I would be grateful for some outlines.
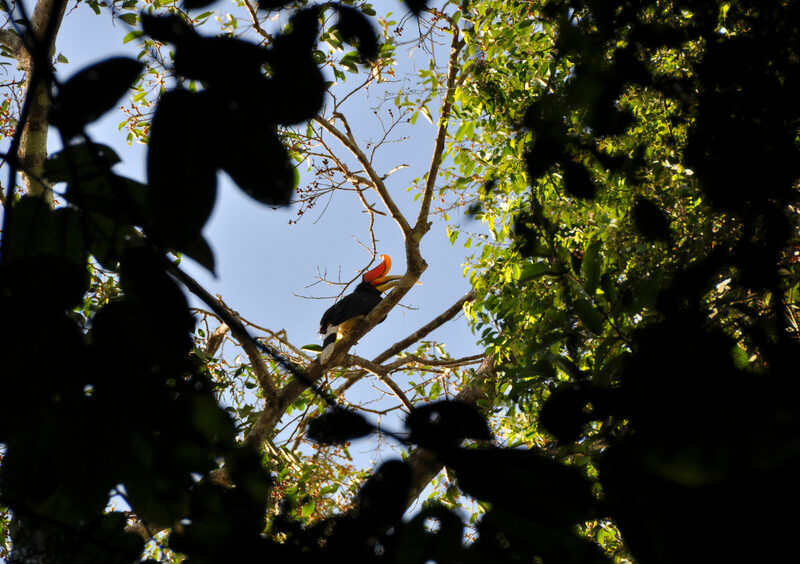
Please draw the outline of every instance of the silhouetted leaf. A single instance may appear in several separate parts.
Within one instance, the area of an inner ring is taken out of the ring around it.
[[[375,59],[378,54],[378,39],[376,33],[367,17],[360,11],[354,8],[343,5],[338,6],[339,17],[337,26],[345,42],[356,45],[361,56],[370,61]]]
[[[75,209],[64,208],[52,211],[42,198],[25,196],[15,203],[11,222],[4,236],[4,252],[2,283],[5,295],[38,307],[51,307],[57,310],[76,306],[81,300],[89,285],[89,276],[86,263],[86,244],[79,214]]]
[[[287,151],[271,124],[261,122],[255,119],[253,114],[245,111],[229,112],[220,138],[218,158],[220,167],[227,172],[242,190],[257,201],[270,205],[288,205],[300,176],[291,162]]]
[[[560,441],[565,442],[572,442],[578,439],[584,426],[592,417],[587,410],[591,397],[586,390],[562,385],[552,393],[543,406],[540,413],[540,421],[542,426]]]
[[[327,86],[323,76],[314,60],[312,53],[316,42],[319,28],[318,19],[318,8],[312,6],[297,13],[290,20],[290,32],[276,37],[268,53],[268,62],[272,72],[272,81],[274,85],[273,101],[277,123],[281,125],[290,125],[304,121],[316,115],[322,107]]]
[[[278,10],[291,3],[293,0],[258,0],[258,8],[264,10]]]
[[[230,37],[208,37],[195,34],[177,43],[174,61],[174,68],[177,73],[187,78],[206,83],[208,86],[228,92],[235,92],[239,95],[247,95],[241,88],[256,88],[259,95],[263,95],[262,89],[258,88],[259,83],[264,82],[262,67],[268,56],[268,51],[261,46],[241,39]],[[261,99],[262,104],[269,107],[270,99]]]
[[[175,247],[176,252],[182,253],[189,257],[207,269],[213,274],[215,273],[215,258],[211,247],[203,236],[199,235],[195,239],[183,242]]]
[[[567,161],[562,163],[564,168],[564,173],[563,177],[565,189],[571,196],[582,199],[591,199],[595,197],[596,188],[593,180],[589,172],[583,164],[568,159]]]
[[[427,8],[427,0],[404,0],[404,2],[412,12],[415,16],[419,17],[419,14]]]
[[[184,19],[176,15],[164,15],[154,16],[143,12],[140,16],[142,28],[146,34],[155,40],[160,42],[178,44],[189,38],[194,37],[196,34]]]
[[[374,428],[363,416],[342,408],[335,408],[310,421],[308,425],[307,436],[316,442],[323,444],[337,444],[368,435],[374,432]]]
[[[144,224],[144,212],[147,200],[147,186],[136,181],[109,173],[94,179],[70,183],[64,196],[70,202],[87,212],[99,214],[123,224],[140,226]]]
[[[186,10],[189,10],[206,7],[214,3],[217,0],[183,0],[183,4]]]
[[[88,142],[84,142],[71,145],[63,150],[48,156],[43,165],[43,175],[50,183],[69,182],[79,180],[88,180],[108,173],[113,165],[119,163],[120,159],[113,149],[105,145]]]
[[[165,246],[177,249],[195,242],[211,213],[216,196],[216,169],[213,148],[209,145],[203,123],[203,116],[210,109],[204,103],[208,97],[202,93],[196,94],[181,90],[173,90],[161,96],[151,127],[147,165],[148,185],[148,215],[152,221],[153,236]]]
[[[397,562],[457,562],[462,549],[463,524],[460,518],[452,511],[440,505],[435,505],[423,509],[409,522],[402,528],[397,543]]]
[[[383,463],[363,485],[356,498],[358,517],[363,526],[372,528],[376,533],[398,522],[405,511],[409,487],[411,480],[411,470],[408,465],[399,460],[390,460]]]
[[[118,263],[125,251],[133,246],[144,245],[141,235],[130,225],[101,215],[92,215],[87,221],[87,233],[89,240],[89,251],[92,255],[104,268],[114,271],[118,270]]]
[[[93,121],[112,108],[127,91],[145,66],[139,61],[125,57],[116,57],[93,65],[84,69],[61,85],[51,107],[50,122],[61,130],[68,137],[74,136],[88,123]]]
[[[652,241],[659,241],[670,242],[672,238],[669,219],[663,210],[650,200],[642,196],[637,196],[635,200],[632,212],[633,221],[636,228],[644,237]]]
[[[239,447],[226,456],[226,460],[229,476],[236,485],[246,491],[251,500],[261,506],[259,515],[263,517],[264,507],[268,501],[272,485],[272,479],[269,473],[262,464],[260,455],[253,450],[246,447]],[[233,430],[230,419],[225,417],[226,426],[230,426],[232,432]],[[220,415],[225,416],[217,404],[213,404]],[[234,437],[231,431],[230,440],[232,441]]]
[[[552,525],[573,524],[593,518],[596,514],[596,502],[592,494],[591,483],[574,469],[557,462],[534,450],[494,449],[456,449],[447,454],[443,462],[456,472],[459,487],[467,493],[481,500],[490,502],[494,506],[520,515],[530,520]]]
[[[406,427],[410,430],[409,440],[421,446],[431,448],[451,446],[458,446],[464,439],[487,440],[491,438],[489,428],[484,418],[475,407],[460,401],[439,401],[416,407],[406,416]]]

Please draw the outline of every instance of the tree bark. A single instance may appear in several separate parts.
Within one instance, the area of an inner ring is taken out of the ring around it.
[[[52,190],[42,179],[43,165],[47,155],[48,113],[50,105],[49,84],[50,65],[55,49],[55,41],[65,12],[66,0],[38,0],[30,20],[29,34],[21,38],[12,31],[4,30],[0,37],[0,43],[9,47],[24,75],[23,83],[27,90],[34,89],[26,94],[30,97],[30,109],[24,125],[17,156],[23,179],[26,194],[42,197],[53,207],[54,201]]]

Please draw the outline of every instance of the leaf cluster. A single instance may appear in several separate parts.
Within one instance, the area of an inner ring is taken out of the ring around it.
[[[464,119],[453,150],[480,154],[478,164],[457,163],[481,200],[472,211],[485,222],[494,238],[474,257],[471,278],[480,296],[469,312],[486,345],[505,360],[495,399],[506,407],[506,426],[514,441],[552,445],[554,451],[596,472],[612,517],[636,560],[666,562],[688,558],[680,543],[693,542],[692,558],[764,559],[786,557],[785,536],[793,519],[783,496],[794,490],[784,478],[798,462],[789,452],[796,436],[774,420],[772,413],[788,414],[794,384],[786,361],[796,354],[797,271],[791,256],[797,240],[797,107],[796,54],[794,27],[795,7],[750,3],[550,2],[508,6],[498,13],[489,2],[472,6],[469,65],[477,71],[463,84],[461,110]],[[755,467],[764,440],[775,448],[774,465]],[[509,137],[501,116],[515,116],[521,129]],[[741,525],[754,532],[753,543],[734,539]],[[738,519],[764,511],[774,514],[775,520]]]

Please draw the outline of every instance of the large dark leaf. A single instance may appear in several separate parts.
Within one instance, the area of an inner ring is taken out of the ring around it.
[[[368,60],[374,60],[378,54],[378,39],[376,33],[369,20],[361,11],[351,7],[340,5],[338,9],[339,17],[337,25],[344,41],[356,45],[361,56]]]
[[[264,77],[261,68],[267,59],[267,50],[260,46],[240,39],[228,37],[207,37],[194,34],[177,43],[174,63],[176,72],[184,77],[203,82],[212,88],[242,93],[242,88],[250,88]]]
[[[259,9],[266,10],[278,10],[291,3],[294,0],[259,0],[258,5]]]
[[[48,156],[44,163],[43,176],[51,183],[80,181],[87,180],[109,173],[112,166],[121,160],[112,148],[105,145],[88,142],[84,142],[68,146],[63,150]]]
[[[374,427],[362,416],[351,411],[340,408],[335,408],[314,419],[309,423],[307,433],[308,437],[316,442],[323,444],[337,444],[368,435],[374,432]]]
[[[214,3],[217,0],[183,0],[184,7],[188,10],[206,7]]]
[[[591,199],[595,197],[596,187],[591,175],[585,166],[581,163],[572,160],[568,160],[562,163],[564,168],[564,173],[563,177],[565,189],[571,196],[582,199]]]
[[[218,157],[220,167],[227,172],[242,190],[257,201],[270,205],[288,205],[298,181],[299,176],[273,126],[263,119],[258,119],[260,109],[256,107],[250,109],[244,104],[223,113],[223,126],[220,132]]]
[[[406,419],[406,425],[410,432],[409,440],[421,446],[431,448],[451,446],[458,446],[464,439],[487,440],[491,438],[489,428],[485,420],[474,406],[458,401],[440,401],[414,408],[408,415]]]
[[[89,279],[86,261],[86,242],[77,210],[65,208],[52,211],[41,198],[26,196],[15,203],[8,232],[4,234],[5,255],[3,263],[2,284],[5,296],[24,301],[35,307],[52,307],[58,309],[73,307],[79,303],[88,289]]]
[[[363,485],[357,496],[358,515],[364,526],[372,528],[376,533],[398,522],[405,511],[411,479],[411,469],[407,464],[399,460],[389,460],[381,465]]]
[[[142,27],[145,33],[155,40],[161,42],[178,44],[195,35],[194,30],[188,25],[184,19],[176,15],[167,15],[155,16],[144,13],[140,14]]]
[[[472,496],[491,503],[497,508],[517,513],[530,520],[550,525],[568,525],[591,519],[596,515],[597,503],[592,493],[591,483],[576,470],[555,461],[534,450],[490,449],[456,449],[444,456],[446,465],[455,470],[459,487]]]
[[[196,240],[211,213],[216,196],[216,168],[213,148],[205,125],[208,113],[213,110],[207,103],[207,96],[182,90],[175,90],[162,95],[152,123],[147,163],[149,190],[148,211],[153,223],[151,234],[165,246],[178,249]]]
[[[131,58],[123,57],[115,57],[87,67],[61,85],[51,108],[50,122],[61,130],[66,136],[71,137],[79,133],[86,124],[93,121],[112,108],[127,91],[144,67],[143,63]]]
[[[110,174],[85,181],[70,183],[64,197],[71,203],[79,207],[84,211],[110,218],[122,224],[143,226],[144,222],[144,213],[147,201],[147,187],[138,181]]]
[[[324,78],[312,56],[319,28],[318,17],[319,12],[317,8],[309,8],[299,12],[291,18],[291,32],[277,37],[268,53],[268,59],[275,88],[275,95],[273,101],[278,123],[282,125],[288,125],[304,121],[316,115],[322,107],[326,85]]]
[[[433,506],[425,508],[401,529],[400,536],[397,543],[397,562],[457,562],[463,560],[463,556],[458,558],[462,550],[463,524],[460,518],[452,511],[442,506]]]
[[[593,418],[587,411],[587,407],[592,397],[591,393],[585,389],[563,385],[551,394],[540,412],[540,422],[546,430],[556,436],[559,441],[568,442],[576,441],[580,436],[584,425]]]
[[[415,16],[419,17],[420,13],[427,8],[427,0],[403,0],[406,5],[412,12]]]
[[[632,211],[633,222],[637,230],[646,238],[652,241],[659,241],[670,242],[672,238],[670,227],[670,220],[664,211],[658,206],[650,200],[641,196],[637,196]]]

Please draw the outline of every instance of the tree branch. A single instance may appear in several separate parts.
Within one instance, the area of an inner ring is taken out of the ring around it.
[[[405,238],[408,238],[411,232],[411,228],[407,221],[391,197],[381,177],[373,168],[368,158],[358,146],[349,136],[342,132],[331,123],[323,117],[317,116],[313,120],[320,125],[340,141],[348,151],[350,151],[364,169],[373,185],[372,187],[381,199],[392,217],[400,228]]]
[[[49,64],[55,49],[55,39],[65,12],[66,0],[39,0],[34,9],[30,23],[33,36],[18,50],[20,67],[25,71],[26,87],[32,90],[28,95],[32,101],[29,114],[24,126],[17,155],[21,166],[28,173],[22,174],[26,193],[43,197],[53,207],[54,199],[51,188],[41,181],[44,161],[47,155],[48,115],[50,104],[48,81],[42,78],[50,71]],[[32,81],[34,74],[43,79]]]
[[[364,358],[353,355],[347,355],[347,363],[352,366],[358,366],[373,374],[382,382],[387,385],[406,408],[410,410],[413,409],[413,405],[399,386],[389,377],[385,368],[379,364],[374,363]]]
[[[371,362],[379,364],[382,363],[424,337],[445,323],[453,318],[462,311],[464,304],[475,300],[476,294],[475,290],[470,290],[449,308],[430,322],[402,340],[398,342],[374,358]]]
[[[450,115],[455,89],[457,74],[460,67],[458,63],[458,56],[465,43],[460,38],[457,26],[450,24],[453,35],[451,45],[445,93],[440,112],[437,128],[437,132],[430,166],[427,175],[422,201],[416,223],[414,227],[414,237],[419,239],[429,230],[430,226],[428,219],[432,197],[445,146]]]

